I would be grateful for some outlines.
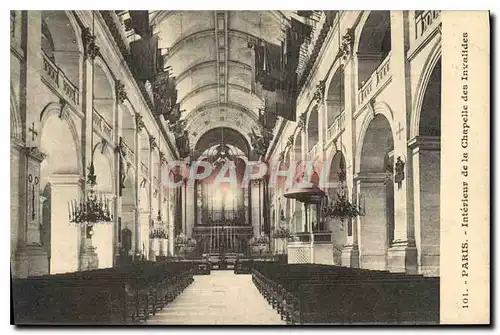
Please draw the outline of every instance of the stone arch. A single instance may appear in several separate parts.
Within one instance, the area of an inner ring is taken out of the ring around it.
[[[314,146],[319,143],[319,111],[318,105],[315,104],[312,108],[310,113],[308,114],[307,123],[307,136],[308,150],[310,153],[312,149],[313,151]]]
[[[302,130],[299,129],[294,135],[293,149],[294,159],[295,163],[298,163],[302,161],[302,145],[303,147],[302,138]]]
[[[135,116],[131,105],[129,109],[128,103],[120,105],[121,112],[121,118],[122,138],[123,140],[132,152],[135,152],[135,137],[136,127]]]
[[[228,145],[231,144],[241,150],[247,157],[251,157],[251,146],[249,141],[247,137],[243,134],[237,128],[224,126],[224,127],[217,126],[210,129],[206,131],[198,137],[194,145],[194,150],[200,154],[210,147],[220,144],[222,137],[222,131],[224,135],[224,143]]]
[[[427,87],[437,63],[441,61],[441,39],[439,39],[433,47],[428,58],[424,64],[423,71],[419,79],[417,86],[416,95],[414,99],[413,106],[411,121],[410,134],[410,140],[419,135],[420,124],[422,107],[424,99],[424,96],[427,90]]]
[[[328,87],[325,100],[327,108],[327,115],[326,119],[327,123],[327,129],[329,129],[335,121],[338,116],[344,111],[345,107],[345,82],[344,68],[342,64],[337,67],[337,68],[333,74],[332,78]]]
[[[63,11],[59,10],[49,11],[43,10],[42,12],[42,37],[41,35],[42,50],[65,74],[72,84],[79,88],[81,82],[83,43],[81,39],[81,31],[76,20],[70,11]]]
[[[61,107],[59,103],[49,103],[42,112],[40,116],[41,121],[39,139],[40,150],[47,155],[40,165],[40,177],[41,221],[41,242],[49,258],[49,273],[71,272],[78,270],[78,260],[79,250],[78,245],[80,234],[79,227],[70,225],[68,217],[68,201],[79,200],[82,194],[81,182],[82,178],[81,155],[79,148],[79,141],[75,127],[71,119],[65,113],[62,119],[58,119]]]
[[[383,115],[388,122],[391,130],[391,133],[394,134],[394,130],[395,128],[393,123],[394,117],[393,112],[387,103],[383,102],[377,102],[373,107],[374,113],[366,113],[365,117],[362,123],[357,141],[356,149],[355,162],[355,172],[358,173],[360,172],[360,167],[362,148],[367,130],[370,123],[378,114]]]
[[[411,140],[409,145],[412,150],[413,182],[414,195],[415,241],[418,252],[417,261],[419,272],[428,275],[438,276],[440,263],[440,205],[441,183],[441,152],[440,148],[441,132],[441,101],[442,97],[441,78],[441,59],[439,54],[433,54],[429,63],[432,67],[426,69],[424,76],[428,78],[421,94],[420,110],[415,112],[420,117],[414,124],[415,137]]]
[[[55,120],[56,117],[65,123],[69,129],[70,133],[69,137],[55,136],[55,134],[59,134],[57,131],[50,136],[51,139],[61,138],[60,142],[62,146],[71,144],[74,145],[76,156],[76,162],[77,170],[68,172],[81,175],[83,174],[82,151],[80,143],[80,136],[75,123],[71,116],[70,109],[67,105],[63,105],[57,102],[51,102],[42,111],[40,115],[40,128],[41,130],[40,139],[42,139],[42,134],[47,124],[51,120]],[[42,164],[47,164],[51,157],[47,157]],[[73,141],[67,141],[70,137]],[[64,171],[59,171],[62,173],[67,173]],[[69,164],[73,164],[72,160]]]
[[[387,269],[387,251],[394,238],[394,185],[392,179],[394,140],[392,129],[389,120],[380,113],[372,117],[367,126],[362,138],[360,150],[359,172],[357,176],[357,187],[359,196],[366,200],[361,201],[364,205],[365,216],[361,220],[359,237],[360,243],[360,262],[362,267],[374,269]]]
[[[114,128],[114,119],[116,102],[115,81],[114,77],[104,60],[97,56],[94,61],[94,65],[93,86],[94,84],[93,95],[94,102],[93,106],[95,110],[106,122],[110,127]]]
[[[98,142],[94,141],[95,145],[94,146],[95,150],[93,154],[93,162],[97,179],[97,184],[94,189],[98,192],[102,192],[104,197],[110,200],[112,211],[114,211],[114,203],[116,200],[115,193],[116,195],[116,187],[114,166],[114,153],[111,147],[103,142]],[[113,240],[113,228],[114,224],[96,224],[93,229],[94,233],[92,237],[92,242],[98,257],[98,264],[99,268],[108,268],[113,266],[114,249]]]
[[[342,265],[342,248],[347,242],[347,236],[349,231],[352,236],[352,219],[346,222],[333,218],[325,218],[325,225],[327,230],[332,232],[332,240],[334,248],[333,255],[334,264],[338,265]],[[340,174],[343,174],[344,182],[346,184],[347,176],[346,161],[344,153],[340,150],[337,150],[333,155],[330,161],[328,175],[328,182],[334,185],[325,190],[331,202],[335,200],[340,186]],[[349,193],[346,198],[350,199]]]
[[[358,87],[362,87],[390,52],[391,48],[391,34],[390,11],[371,11],[365,14],[360,23],[360,28],[357,33],[356,39],[355,50],[357,55]]]

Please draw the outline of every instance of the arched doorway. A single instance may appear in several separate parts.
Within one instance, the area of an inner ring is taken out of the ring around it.
[[[390,246],[394,236],[394,185],[392,181],[392,176],[394,141],[390,124],[383,114],[378,114],[370,121],[362,142],[359,173],[356,180],[359,199],[365,213],[360,219],[359,235],[360,261],[360,266],[364,268],[384,270],[386,267],[387,251]]]
[[[78,271],[79,259],[80,226],[70,224],[68,216],[68,202],[73,200],[80,199],[82,195],[81,179],[78,157],[79,153],[75,138],[75,129],[71,129],[71,121],[59,118],[55,109],[48,108],[44,112],[41,131],[40,148],[46,155],[40,166],[40,200],[41,216],[40,239],[43,247],[49,258],[49,274]]]
[[[391,34],[390,11],[371,11],[368,16],[361,32],[357,51],[358,69],[358,87],[361,88],[369,79],[374,72],[389,54],[391,50]]]
[[[441,132],[441,60],[439,59],[433,68],[424,93],[418,121],[418,133],[410,143],[413,155],[415,203],[415,240],[418,252],[418,264],[420,273],[435,276],[439,275],[440,233],[440,190],[441,180],[440,176],[441,156],[440,144]]]

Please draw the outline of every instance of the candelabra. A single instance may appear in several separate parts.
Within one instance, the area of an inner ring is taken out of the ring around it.
[[[70,223],[79,224],[83,224],[87,226],[87,237],[91,238],[93,234],[92,228],[94,224],[101,223],[113,223],[113,216],[110,207],[110,200],[105,198],[102,192],[95,191],[94,189],[97,184],[97,177],[94,172],[94,166],[92,161],[91,163],[87,180],[90,188],[88,191],[86,199],[80,201],[74,200],[68,202],[69,220]]]
[[[149,237],[151,239],[164,239],[168,238],[168,234],[164,227],[164,224],[162,220],[161,212],[159,210],[158,213],[156,225],[153,219],[151,222]]]

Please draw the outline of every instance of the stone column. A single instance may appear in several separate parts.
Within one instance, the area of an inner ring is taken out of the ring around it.
[[[93,250],[82,250],[86,246],[82,241],[86,238],[85,229],[85,224],[69,224],[69,215],[68,202],[72,200],[80,201],[83,195],[82,188],[83,179],[78,175],[52,175],[49,180],[50,186],[50,223],[51,227],[50,248],[50,274],[72,272],[79,270],[90,269],[97,268],[98,264],[97,256]]]
[[[134,255],[137,249],[137,245],[138,241],[135,239],[138,235],[135,228],[139,226],[136,223],[136,218],[138,217],[137,212],[137,208],[133,205],[123,205],[121,212],[121,228],[122,230],[126,228],[130,230],[132,238],[131,241],[131,248],[129,251],[129,255]],[[119,234],[123,233],[120,230]],[[122,244],[123,246],[123,239]]]
[[[407,144],[407,130],[409,126],[409,104],[408,100],[410,87],[409,63],[406,56],[409,40],[408,11],[393,11],[391,15],[391,65],[392,85],[394,97],[398,97],[391,106],[395,112],[394,119],[394,162],[400,159],[405,165],[403,169],[405,176],[401,183],[394,183],[395,219],[395,225],[394,240],[388,254],[388,263],[390,271],[413,273],[417,272],[417,257],[415,243],[413,210],[408,210],[413,207],[413,187],[409,173],[411,174],[411,161],[407,160],[409,150]]]
[[[251,199],[252,221],[253,234],[255,238],[256,237],[260,236],[261,230],[263,226],[264,221],[262,215],[261,206],[260,202],[262,201],[261,190],[259,189],[259,185],[260,181],[256,180],[251,182]]]
[[[305,162],[307,160],[307,156],[310,148],[308,146],[308,138],[307,125],[304,125],[304,129],[301,131],[299,136],[301,136],[302,140],[301,152],[301,156],[300,158],[302,162]]]
[[[194,211],[195,207],[194,196],[195,189],[193,185],[189,186],[185,189],[187,193],[187,197],[183,200],[187,200],[185,205],[186,213],[186,220],[185,224],[186,230],[185,234],[187,237],[191,237],[193,232],[195,218],[194,217]]]
[[[176,207],[175,204],[175,189],[169,188],[168,205],[168,233],[169,237],[168,242],[168,251],[169,255],[173,256],[175,253],[174,247],[175,247],[174,243],[175,239],[175,221],[174,219]]]
[[[345,129],[342,135],[342,142],[345,146],[346,173],[347,177],[346,182],[351,201],[356,201],[359,205],[360,201],[358,197],[357,186],[354,181],[355,167],[355,154],[357,150],[356,127],[354,116],[358,107],[357,104],[357,98],[358,88],[356,84],[358,82],[357,75],[357,65],[358,59],[347,49],[343,63],[344,70],[345,118]],[[342,265],[357,268],[359,267],[359,252],[358,227],[361,220],[359,217],[351,219],[352,233],[351,237],[347,233],[349,222],[346,220],[346,226],[347,242],[342,251]]]
[[[47,255],[41,244],[40,233],[40,225],[41,221],[40,208],[40,164],[45,157],[45,155],[39,151],[37,147],[25,148],[20,151],[20,165],[19,181],[21,192],[19,192],[19,202],[21,210],[19,214],[18,245],[15,258],[14,275],[18,277],[25,277],[29,275],[40,275],[49,273],[49,267]],[[64,217],[68,217],[66,212]],[[65,207],[67,212],[67,205]]]
[[[325,161],[325,143],[327,138],[326,134],[328,129],[327,122],[327,112],[326,101],[322,98],[318,103],[318,145],[319,155],[318,159],[321,163]]]
[[[364,198],[364,216],[359,217],[358,222],[359,260],[359,267],[376,270],[386,270],[387,266],[386,261],[388,243],[387,236],[387,226],[386,207],[387,203],[386,196],[386,184],[385,186],[386,177],[385,173],[371,173],[367,174],[360,174],[356,176],[355,181],[357,186],[358,194]]]
[[[149,235],[149,231],[150,213],[146,211],[140,211],[139,214],[140,237],[139,252],[141,254],[143,254],[146,259],[149,259],[150,246]]]
[[[139,125],[137,125],[135,135],[135,144],[134,148],[135,160],[135,178],[134,182],[135,188],[135,210],[133,207],[132,209],[135,215],[131,221],[134,224],[129,228],[132,233],[132,250],[134,259],[140,253],[141,249],[141,230],[139,217],[141,181],[141,157],[140,134],[141,129]]]
[[[436,137],[428,137],[426,138],[418,137],[409,142],[413,153],[412,159],[413,163],[413,183],[415,192],[414,197],[415,235],[416,248],[418,249],[418,255],[417,262],[419,273],[427,275],[439,276],[440,234],[440,140]]]
[[[24,67],[21,74],[21,84],[24,85],[24,90],[21,90],[21,95],[20,104],[21,114],[25,116],[24,132],[24,138],[26,142],[26,146],[30,148],[38,147],[40,143],[40,111],[35,109],[35,106],[39,106],[38,99],[45,94],[45,85],[41,82],[40,77],[42,63],[41,42],[41,24],[42,26],[41,11],[32,11],[24,11],[23,14],[26,18],[23,24],[23,28],[25,35],[22,42],[25,52]]]

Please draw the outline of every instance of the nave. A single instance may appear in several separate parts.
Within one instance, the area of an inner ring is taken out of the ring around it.
[[[210,276],[194,276],[194,282],[167,307],[146,321],[146,324],[159,325],[278,325],[286,325],[285,321],[281,320],[280,316],[265,300],[252,282],[252,275],[248,274],[235,275],[232,270],[223,270],[219,271],[212,271]]]

